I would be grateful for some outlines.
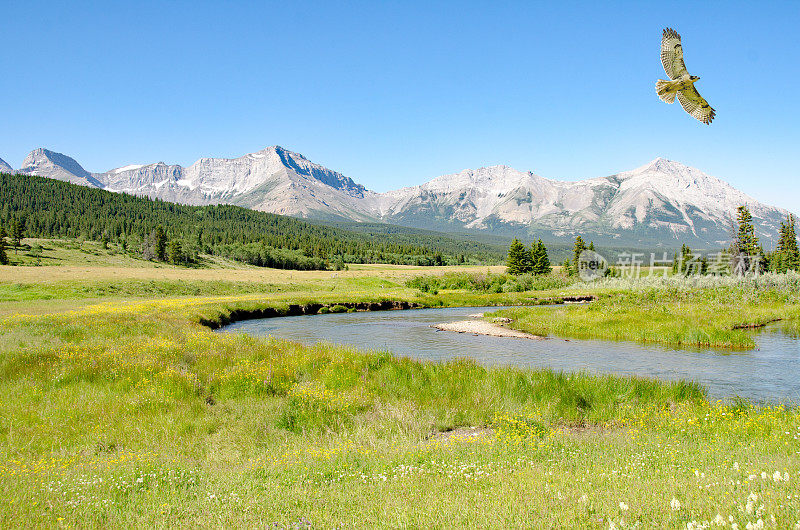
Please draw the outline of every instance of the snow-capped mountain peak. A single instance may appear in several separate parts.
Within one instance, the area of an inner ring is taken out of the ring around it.
[[[276,145],[235,158],[202,158],[186,168],[161,162],[146,165],[132,164],[94,175],[86,171],[72,158],[40,148],[28,155],[19,173],[40,175],[80,184],[189,204],[211,204],[228,203],[280,214],[320,219],[380,221],[428,229],[490,231],[495,234],[568,240],[579,234],[600,244],[655,245],[673,246],[682,242],[717,247],[729,238],[729,228],[739,205],[748,204],[761,233],[772,235],[789,212],[760,203],[722,180],[675,161],[658,158],[632,170],[608,176],[574,182],[553,180],[503,165],[488,166],[437,177],[425,183],[384,193],[374,193],[342,174],[310,161],[304,156]]]

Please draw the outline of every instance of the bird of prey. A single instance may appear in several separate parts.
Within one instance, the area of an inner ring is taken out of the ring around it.
[[[698,92],[693,84],[701,78],[689,74],[683,61],[683,49],[681,43],[681,36],[674,30],[666,27],[663,31],[661,46],[661,61],[665,71],[671,80],[658,80],[656,84],[656,92],[660,99],[670,104],[677,98],[685,111],[698,120],[705,124],[710,124],[715,116],[715,111]]]

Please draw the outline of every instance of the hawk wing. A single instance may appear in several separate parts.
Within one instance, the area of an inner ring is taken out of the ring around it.
[[[674,30],[670,28],[663,29],[661,48],[661,58],[662,64],[667,75],[673,80],[678,78],[687,73],[683,58],[683,53],[680,35]]]
[[[715,111],[693,86],[690,88],[677,92],[677,97],[681,105],[685,111],[698,120],[705,124],[710,124],[715,117]]]

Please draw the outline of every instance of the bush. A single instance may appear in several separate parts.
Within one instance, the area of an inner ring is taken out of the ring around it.
[[[454,274],[419,276],[405,282],[408,287],[416,289],[424,293],[437,294],[439,290],[464,290],[491,293],[537,291],[561,288],[573,284],[576,280],[559,275],[545,275],[525,274],[517,276],[505,274],[462,274]]]

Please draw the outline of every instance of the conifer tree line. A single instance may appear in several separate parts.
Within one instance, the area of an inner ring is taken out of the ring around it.
[[[746,205],[737,207],[736,221],[730,246],[726,249],[730,262],[725,264],[725,271],[713,270],[717,273],[721,272],[739,274],[769,272],[785,273],[790,270],[800,272],[800,253],[798,246],[796,228],[796,218],[790,213],[780,226],[778,243],[774,250],[766,251],[760,243],[755,231],[752,215]],[[691,248],[687,245],[682,245],[680,254],[675,255],[672,269],[674,273],[683,275],[704,274],[711,272],[715,264],[710,263],[707,256],[695,257]]]
[[[694,256],[692,249],[687,245],[683,244],[681,248],[680,255],[676,253],[673,259],[672,268],[673,274],[687,276],[699,274],[704,276],[710,272],[708,256],[703,255],[698,258]]]
[[[552,270],[546,248],[541,239],[533,243],[529,249],[515,237],[509,248],[507,258],[507,274],[516,275],[531,273],[536,275],[549,274]]]
[[[33,176],[0,174],[0,224],[4,227],[11,246],[18,247],[24,230],[26,237],[84,239],[116,244],[126,253],[147,259],[177,263],[194,261],[201,254],[217,255],[256,265],[280,268],[319,269],[350,263],[383,263],[425,265],[445,265],[468,261],[491,262],[502,258],[496,248],[471,241],[408,233],[382,234],[358,233],[335,227],[318,225],[298,219],[228,205],[206,206],[188,206],[76,185],[61,181]]]

